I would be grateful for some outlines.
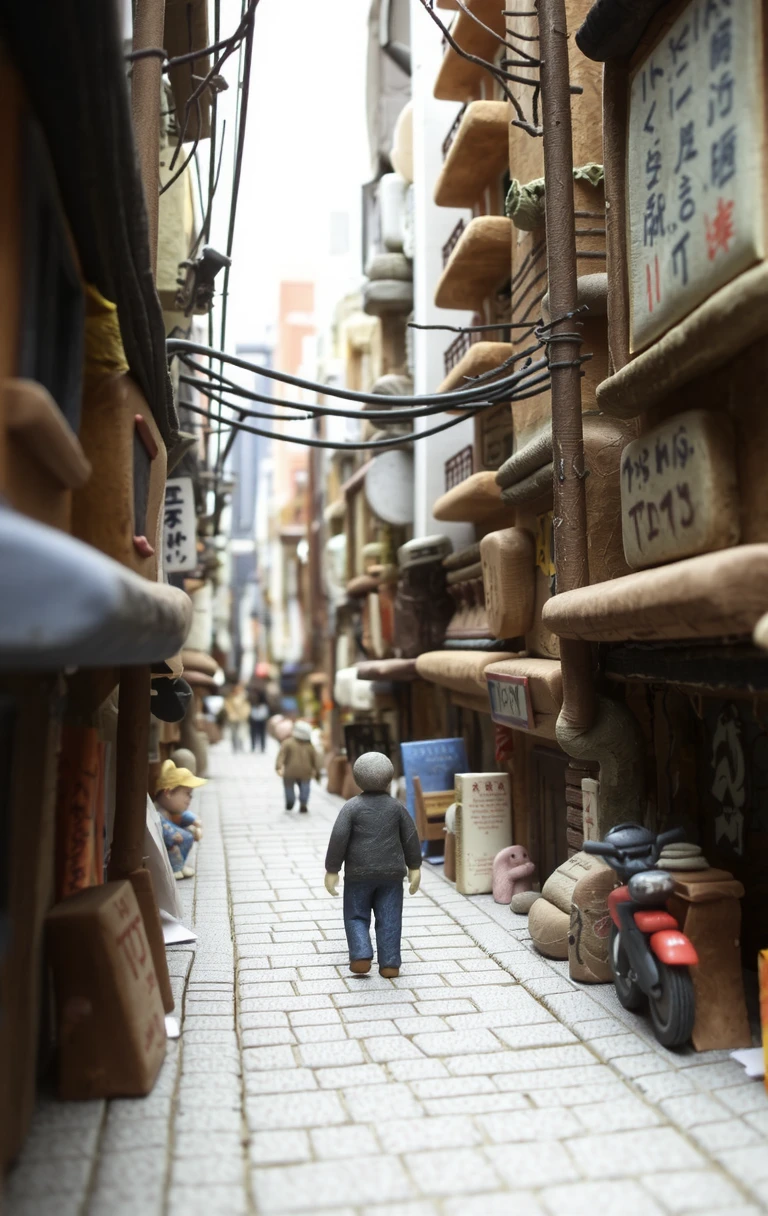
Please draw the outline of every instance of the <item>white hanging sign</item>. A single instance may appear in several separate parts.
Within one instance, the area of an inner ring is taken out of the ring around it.
[[[163,538],[164,568],[167,573],[190,572],[194,570],[197,564],[196,535],[196,517],[192,479],[188,477],[168,479],[166,483],[163,520]]]
[[[718,289],[763,256],[762,162],[763,158],[762,0],[692,0],[638,67],[631,80],[628,128],[627,202],[630,251],[631,350],[640,350]]]

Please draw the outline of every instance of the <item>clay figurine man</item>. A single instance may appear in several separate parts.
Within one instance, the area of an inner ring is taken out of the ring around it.
[[[379,752],[367,752],[358,758],[353,768],[354,780],[363,792],[343,805],[334,824],[325,861],[325,887],[332,896],[338,895],[339,870],[344,863],[344,921],[349,951],[351,973],[362,975],[370,971],[373,953],[370,935],[371,912],[374,916],[379,974],[386,978],[397,978],[400,969],[403,896],[403,880],[407,871],[410,893],[415,895],[420,885],[421,849],[415,825],[405,807],[387,793],[394,775],[394,769],[388,757]]]
[[[186,863],[193,844],[202,837],[202,826],[197,816],[189,810],[193,789],[207,784],[206,780],[195,776],[188,768],[178,768],[170,758],[163,763],[155,796],[155,804],[160,814],[164,840],[176,880],[194,876],[195,870]]]

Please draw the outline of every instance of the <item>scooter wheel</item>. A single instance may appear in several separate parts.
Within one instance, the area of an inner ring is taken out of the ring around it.
[[[664,1046],[668,1048],[680,1047],[689,1042],[693,1030],[695,1015],[695,1000],[692,980],[686,967],[669,967],[657,958],[656,963],[658,970],[661,993],[658,999],[650,998],[650,1012],[656,1038]]]
[[[609,948],[610,952],[610,960],[616,993],[622,1006],[629,1011],[635,1011],[641,1008],[644,1002],[644,994],[635,979],[631,977],[629,959],[623,945],[620,933],[616,926],[612,924]]]

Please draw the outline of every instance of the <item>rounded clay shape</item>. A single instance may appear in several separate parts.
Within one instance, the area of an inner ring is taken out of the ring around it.
[[[383,792],[387,790],[394,777],[394,768],[388,757],[380,752],[371,751],[360,756],[355,763],[353,769],[353,776],[356,783],[363,792]]]

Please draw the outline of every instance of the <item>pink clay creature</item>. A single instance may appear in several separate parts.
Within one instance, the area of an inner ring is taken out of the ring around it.
[[[514,845],[503,849],[494,858],[492,872],[492,891],[495,902],[509,904],[514,895],[532,890],[535,867],[524,847]]]

